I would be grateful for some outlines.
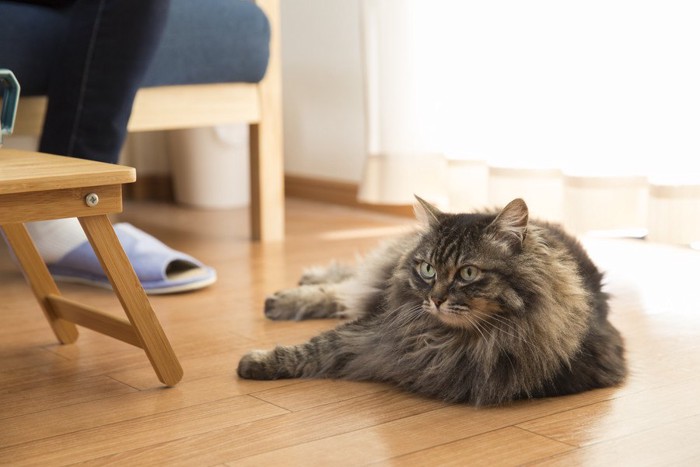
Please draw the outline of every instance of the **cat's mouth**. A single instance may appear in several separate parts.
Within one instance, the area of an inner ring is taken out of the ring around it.
[[[457,309],[452,306],[449,301],[444,302],[437,306],[434,302],[430,301],[425,307],[427,312],[445,324],[450,325],[448,326],[463,328],[468,326],[468,319],[464,319],[466,314],[470,313],[470,310],[464,307]]]
[[[444,323],[450,326],[468,329],[473,328],[476,322],[487,319],[491,316],[500,312],[501,308],[499,304],[493,301],[483,298],[478,297],[469,300],[466,304],[458,306],[452,305],[449,300],[437,306],[431,301],[426,307],[429,313]]]

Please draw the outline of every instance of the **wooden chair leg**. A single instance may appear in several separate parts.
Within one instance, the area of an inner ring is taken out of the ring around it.
[[[183,371],[172,348],[155,315],[145,292],[140,283],[136,274],[127,257],[106,214],[97,216],[81,217],[79,220],[114,290],[160,381],[167,385],[175,385],[182,377]]]
[[[49,296],[60,296],[60,292],[35,246],[24,224],[7,224],[0,227],[4,232],[10,247],[18,261],[26,279],[43,311],[54,333],[59,341],[64,344],[75,342],[78,337],[78,330],[72,322],[61,319],[52,307]]]
[[[251,218],[251,235],[253,240],[267,242],[284,240],[284,176],[281,152],[277,152],[274,146],[264,141],[265,137],[264,130],[259,124],[251,124],[250,129],[250,176],[251,200],[250,204]]]
[[[278,34],[273,34],[270,40],[270,55],[267,69],[264,79],[258,84],[260,103],[260,123],[250,125],[250,161],[251,183],[251,227],[253,239],[265,242],[283,240],[285,235],[284,202],[284,174],[282,108],[282,92],[280,38]],[[266,0],[256,2],[263,9],[271,23],[271,31],[279,31],[280,6],[279,1]]]

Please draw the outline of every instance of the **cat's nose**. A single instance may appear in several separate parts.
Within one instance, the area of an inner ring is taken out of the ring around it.
[[[441,297],[431,297],[431,299],[437,308],[439,308],[441,304],[445,302],[445,298]]]

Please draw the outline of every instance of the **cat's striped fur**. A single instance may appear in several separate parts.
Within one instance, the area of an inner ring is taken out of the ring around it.
[[[498,213],[446,214],[420,199],[416,210],[424,228],[382,245],[352,271],[336,264],[307,272],[299,287],[279,292],[266,300],[266,315],[273,319],[297,319],[342,316],[350,321],[297,346],[281,346],[269,351],[254,351],[242,357],[237,371],[242,378],[269,379],[302,377],[386,381],[413,392],[449,401],[491,405],[522,398],[560,395],[619,384],[626,375],[622,337],[608,320],[607,296],[601,289],[602,275],[577,241],[557,226],[529,220],[526,202],[516,199]]]

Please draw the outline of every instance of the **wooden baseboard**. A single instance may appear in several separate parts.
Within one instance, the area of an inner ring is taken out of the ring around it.
[[[124,199],[129,200],[143,201],[148,200],[152,201],[175,202],[172,178],[169,174],[154,174],[150,175],[137,176],[136,182],[124,185],[124,191],[123,193]]]
[[[413,208],[409,205],[377,205],[362,203],[357,200],[358,185],[355,183],[293,175],[287,174],[285,178],[285,196],[357,208],[385,214],[409,217],[413,217]],[[124,198],[128,200],[144,200],[168,202],[174,202],[174,195],[172,177],[167,174],[150,175],[138,176],[137,181],[124,187]]]
[[[410,217],[414,215],[412,206],[408,205],[377,205],[359,202],[357,196],[359,186],[355,183],[291,175],[287,174],[285,177],[285,196],[358,208],[386,214]]]

